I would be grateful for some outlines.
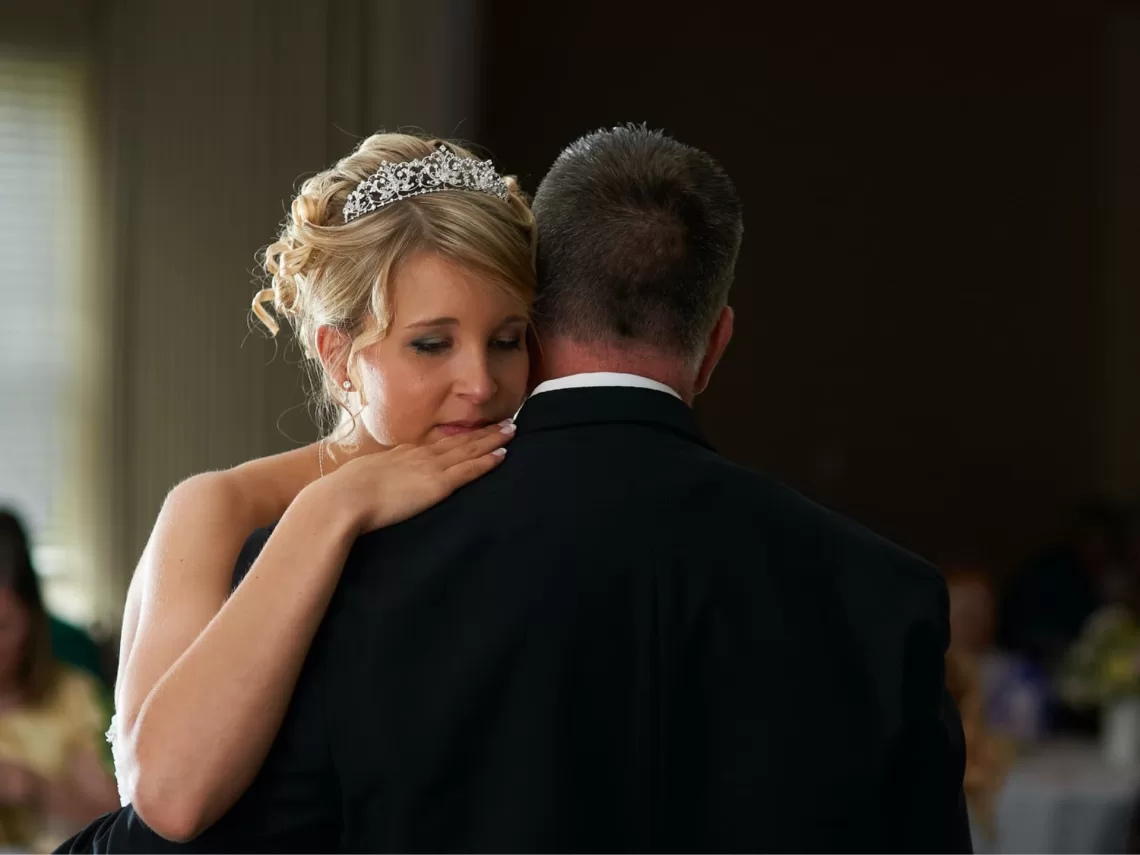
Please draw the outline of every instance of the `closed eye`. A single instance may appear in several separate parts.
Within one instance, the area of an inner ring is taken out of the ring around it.
[[[436,354],[441,353],[448,349],[451,345],[450,339],[444,338],[422,338],[411,341],[410,345],[417,353],[426,354]]]
[[[409,345],[416,353],[426,355],[435,355],[443,353],[450,349],[453,345],[452,339],[445,337],[426,337],[413,340]],[[495,350],[502,351],[517,351],[523,348],[523,337],[519,335],[497,337],[491,340],[490,347]]]

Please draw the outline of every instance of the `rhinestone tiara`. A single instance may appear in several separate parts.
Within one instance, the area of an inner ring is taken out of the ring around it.
[[[442,144],[425,158],[402,162],[383,162],[377,171],[359,183],[349,196],[343,210],[344,223],[348,223],[366,214],[400,200],[424,194],[450,190],[462,190],[486,193],[506,201],[509,196],[508,184],[494,169],[492,161],[457,156]]]

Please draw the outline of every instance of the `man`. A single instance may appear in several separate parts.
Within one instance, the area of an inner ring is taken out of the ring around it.
[[[964,760],[960,723],[943,685],[948,623],[946,586],[934,568],[782,487],[717,455],[702,438],[690,410],[729,342],[734,317],[726,302],[742,234],[740,203],[731,181],[708,155],[644,128],[624,127],[588,135],[563,152],[534,198],[540,233],[538,328],[544,378],[517,417],[517,433],[503,466],[417,518],[362,538],[354,549],[277,741],[258,779],[230,813],[188,847],[175,847],[151,835],[129,809],[111,816],[75,844],[102,850],[451,851],[967,851],[970,846],[961,789]]]
[[[1121,509],[1101,502],[1091,502],[1080,507],[1071,531],[1065,541],[1031,558],[1012,578],[1004,593],[999,625],[1001,646],[1030,658],[1052,672],[1057,667],[1091,615],[1107,603],[1127,601],[1129,573],[1125,572],[1120,554],[1120,534],[1123,527]]]

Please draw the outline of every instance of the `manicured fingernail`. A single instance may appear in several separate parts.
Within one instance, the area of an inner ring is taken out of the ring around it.
[[[490,453],[493,455],[499,457],[505,456],[507,452],[506,448],[497,448]]]
[[[513,434],[516,430],[516,426],[512,423],[506,423],[501,429],[501,433],[506,435]]]

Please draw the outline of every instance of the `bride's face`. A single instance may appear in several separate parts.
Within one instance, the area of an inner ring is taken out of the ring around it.
[[[382,445],[431,442],[511,417],[521,405],[525,396],[528,371],[526,336],[527,318],[517,301],[475,273],[461,269],[432,254],[421,253],[403,264],[393,281],[394,316],[386,338],[358,354],[352,377],[367,404],[359,416],[370,435]]]

